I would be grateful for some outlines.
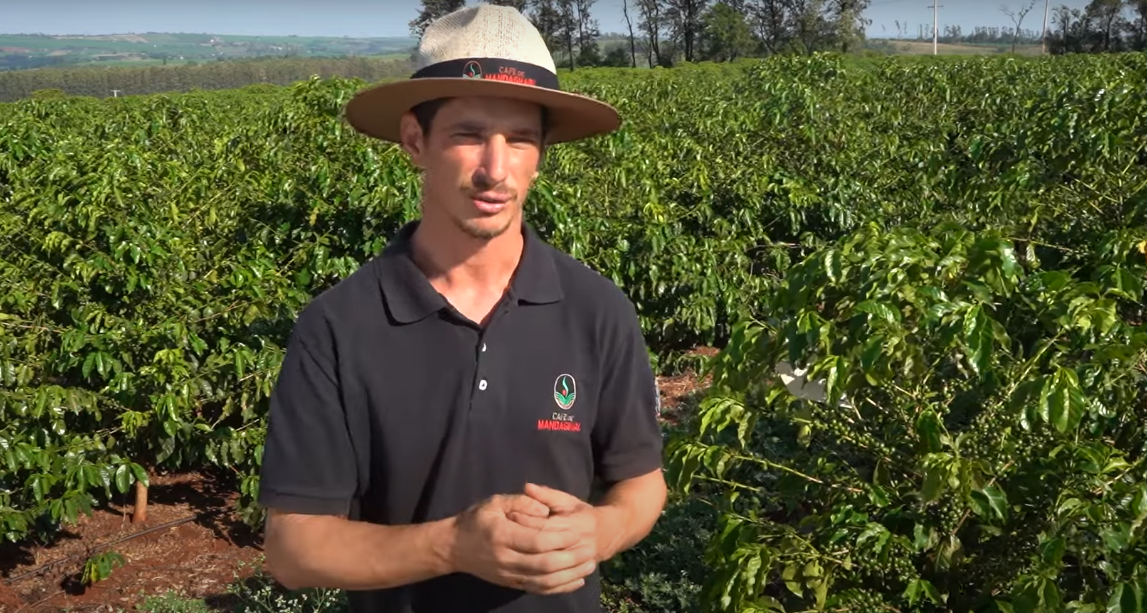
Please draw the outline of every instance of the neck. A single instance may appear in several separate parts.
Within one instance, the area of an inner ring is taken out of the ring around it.
[[[476,238],[461,230],[451,220],[425,214],[412,238],[414,260],[433,285],[441,290],[460,289],[501,291],[507,286],[519,263],[524,243],[520,220],[515,220],[504,233],[491,239]]]

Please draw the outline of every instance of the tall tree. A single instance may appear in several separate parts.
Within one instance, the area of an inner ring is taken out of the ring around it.
[[[622,0],[622,5],[623,15],[625,19],[629,33],[628,35],[630,50],[631,67],[636,67],[636,48],[634,28],[629,12],[629,0]],[[1147,2],[1147,0],[1142,1]]]
[[[1131,44],[1133,50],[1140,51],[1147,51],[1147,0],[1127,0],[1134,14],[1134,18],[1129,21],[1129,29],[1132,37]]]
[[[749,23],[754,26],[756,36],[768,53],[773,54],[780,53],[784,47],[788,45],[791,38],[792,5],[788,0],[757,0],[748,9]]]
[[[1048,42],[1049,51],[1053,53],[1060,53],[1081,52],[1083,43],[1082,11],[1061,4],[1052,9],[1052,19],[1055,29],[1049,29]]]
[[[1085,10],[1087,14],[1096,25],[1097,45],[1097,51],[1104,52],[1118,51],[1122,42],[1122,32],[1126,26],[1122,13],[1124,7],[1121,0],[1091,0]]]
[[[556,53],[562,44],[563,18],[559,0],[528,0],[527,5],[527,15],[542,36],[551,53]]]
[[[559,0],[559,35],[567,55],[568,66],[571,71],[576,70],[577,62],[577,57],[574,50],[578,37],[578,21],[576,15],[576,0]]]
[[[672,39],[681,45],[685,61],[691,62],[696,60],[696,43],[700,38],[703,25],[702,16],[708,0],[665,0],[664,14],[670,26]]]
[[[824,50],[832,46],[838,32],[838,26],[829,16],[827,8],[828,0],[790,0],[793,11],[795,42],[800,50],[807,54]]]
[[[753,0],[748,6],[750,21],[762,46],[769,54],[792,53],[809,53],[834,49],[851,50],[863,36],[862,29],[865,22],[861,15],[869,0]]]
[[[1013,10],[1005,5],[1001,7],[1001,11],[1008,15],[1014,23],[1015,27],[1011,42],[1011,52],[1015,53],[1016,47],[1021,30],[1021,26],[1024,19],[1029,12],[1034,9],[1036,0],[1030,0],[1028,4],[1022,6],[1017,10]]]
[[[639,26],[647,37],[647,54],[649,66],[664,66],[666,58],[662,55],[660,43],[662,26],[664,21],[661,8],[660,0],[635,0],[637,5],[640,18]]]
[[[864,39],[865,27],[870,24],[870,20],[864,18],[864,13],[871,0],[834,0],[832,10],[832,18],[837,24],[837,44],[842,53],[848,53],[859,47]]]
[[[580,65],[587,66],[601,65],[602,60],[601,51],[597,40],[600,35],[600,30],[597,20],[592,17],[591,9],[596,0],[573,0],[575,12],[574,17],[577,23],[577,33],[578,61]]]
[[[417,17],[409,22],[412,35],[418,38],[421,38],[427,26],[433,21],[449,13],[462,8],[465,6],[466,0],[422,0],[422,7]]]
[[[730,0],[720,0],[704,14],[703,22],[704,58],[717,61],[732,61],[751,52],[753,44],[752,32],[743,12],[738,11]]]

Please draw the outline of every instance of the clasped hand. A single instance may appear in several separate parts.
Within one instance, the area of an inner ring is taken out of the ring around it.
[[[578,498],[551,488],[529,484],[523,494],[495,496],[469,509],[458,517],[455,552],[457,569],[493,583],[537,594],[556,594],[570,592],[583,586],[585,577],[594,571],[598,561],[597,518],[593,507]]]

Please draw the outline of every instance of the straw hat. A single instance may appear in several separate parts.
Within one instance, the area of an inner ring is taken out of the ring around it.
[[[407,80],[380,85],[360,92],[346,105],[345,114],[350,124],[362,134],[389,141],[400,142],[400,116],[420,103],[439,98],[463,96],[496,96],[533,102],[547,107],[550,120],[548,143],[572,141],[615,130],[621,125],[619,115],[611,105],[581,95],[561,91],[552,55],[540,33],[529,20],[514,8],[485,4],[461,8],[434,21],[426,29],[417,47],[416,72]]]

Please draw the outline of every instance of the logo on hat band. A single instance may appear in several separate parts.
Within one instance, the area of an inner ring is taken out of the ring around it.
[[[467,78],[482,78],[483,75],[481,65],[476,61],[469,61],[465,66],[462,77]]]
[[[423,68],[411,76],[412,79],[428,78],[469,78],[500,81],[509,83],[534,86],[561,91],[557,75],[542,67],[535,64],[498,58],[464,58],[432,64]]]

